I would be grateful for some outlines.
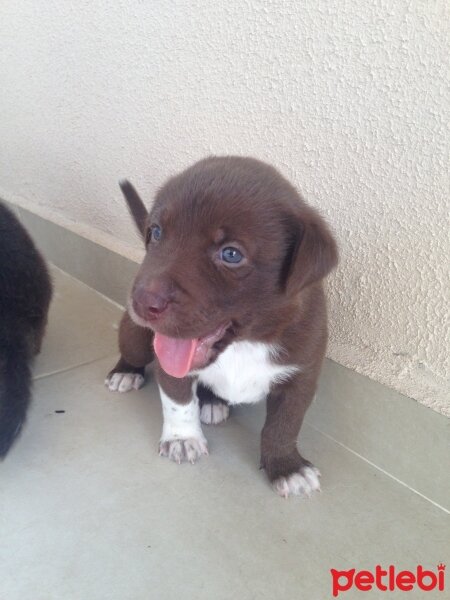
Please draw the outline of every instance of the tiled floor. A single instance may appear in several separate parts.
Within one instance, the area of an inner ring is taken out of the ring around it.
[[[56,293],[43,354],[35,365],[36,378],[32,408],[23,436],[0,467],[0,600],[216,600],[278,599],[321,600],[332,598],[330,569],[372,569],[378,564],[411,570],[419,564],[435,569],[438,562],[450,559],[450,516],[306,425],[300,443],[305,455],[321,468],[323,492],[308,500],[279,498],[271,490],[258,466],[259,432],[263,418],[263,406],[237,408],[227,425],[205,428],[211,454],[196,465],[176,465],[158,456],[157,447],[161,424],[161,409],[152,377],[142,390],[124,395],[111,394],[103,385],[104,376],[114,362],[120,309],[80,283],[55,270]],[[405,598],[405,592],[352,591],[340,593],[339,598]],[[444,598],[446,593],[411,591],[407,598]]]

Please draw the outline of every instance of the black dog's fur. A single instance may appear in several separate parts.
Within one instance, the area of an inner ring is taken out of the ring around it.
[[[47,315],[52,293],[51,281],[44,261],[27,232],[10,210],[0,203],[0,459],[5,457],[21,430],[26,418],[27,409],[31,399],[31,360],[40,350],[47,320]]]

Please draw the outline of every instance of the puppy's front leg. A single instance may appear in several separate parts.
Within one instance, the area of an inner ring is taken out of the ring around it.
[[[267,415],[261,438],[261,467],[265,469],[269,479],[277,493],[284,497],[291,495],[309,496],[312,492],[320,490],[320,471],[301,456],[297,449],[297,439],[303,421],[304,415],[314,396],[316,385],[315,379],[298,375],[289,382],[278,386],[270,393],[267,399]]]
[[[179,464],[184,461],[188,461],[193,464],[202,454],[208,455],[207,442],[201,430],[199,401],[196,392],[197,382],[195,378],[186,377],[181,379],[174,378],[163,371],[158,364],[157,375],[163,411],[164,424],[159,447],[160,456],[166,456]]]

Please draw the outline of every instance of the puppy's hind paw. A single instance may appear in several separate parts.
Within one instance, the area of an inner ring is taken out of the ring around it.
[[[134,389],[137,390],[143,386],[144,382],[144,377],[141,373],[123,372],[115,372],[109,374],[105,380],[105,384],[110,391],[123,393]]]
[[[209,425],[211,424],[216,425],[221,423],[227,420],[230,413],[230,409],[228,404],[224,402],[206,402],[201,405],[200,414],[200,419],[202,423]]]

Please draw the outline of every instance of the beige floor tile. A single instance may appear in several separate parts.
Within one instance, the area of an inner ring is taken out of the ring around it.
[[[52,277],[54,285],[54,294],[49,313],[49,322],[41,353],[35,361],[34,370],[35,377],[40,377],[87,363],[99,358],[114,354],[117,350],[117,328],[122,312],[120,308],[87,286],[75,280],[53,266],[52,271]]]
[[[176,465],[156,454],[162,420],[157,388],[151,377],[143,390],[123,395],[111,394],[103,385],[105,374],[114,365],[119,309],[85,286],[59,272],[55,273],[56,290],[45,347],[37,363],[33,405],[23,434],[0,467],[0,600],[248,600],[252,599],[321,600],[332,598],[330,569],[372,569],[378,564],[411,570],[419,564],[435,569],[438,562],[450,563],[450,516],[306,424],[299,442],[304,455],[321,468],[323,492],[308,500],[293,498],[286,501],[274,494],[258,467],[259,435],[264,416],[264,406],[237,407],[226,425],[205,428],[211,454],[196,465]],[[381,594],[376,590],[365,595],[355,591],[341,593],[339,599],[406,598],[402,591]],[[408,592],[411,599],[445,598],[441,593]],[[318,405],[323,412],[328,388],[323,386]]]
[[[225,426],[205,428],[212,454],[195,465],[177,465],[159,457],[156,450],[161,426],[161,411],[155,384],[151,381],[140,391],[122,395],[111,394],[102,384],[112,360],[106,359],[37,381],[33,406],[24,435],[0,468],[1,600],[93,599],[97,600],[198,599],[307,598],[313,600],[332,598],[330,569],[371,568],[378,564],[410,568],[420,564],[435,568],[438,561],[449,561],[450,520],[449,516],[307,426],[301,441],[302,450],[322,471],[323,492],[308,500],[280,498],[273,493],[258,466],[258,438],[263,416],[263,406],[238,408]],[[361,592],[346,592],[340,598],[361,598]],[[389,598],[404,598],[404,592],[391,592]],[[424,598],[412,591],[407,598]],[[430,592],[426,598],[443,597]]]

